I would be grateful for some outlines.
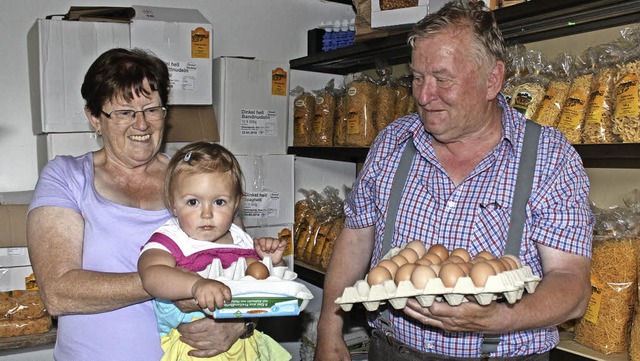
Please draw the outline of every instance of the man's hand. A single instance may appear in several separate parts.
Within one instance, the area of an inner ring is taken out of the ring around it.
[[[212,357],[227,351],[238,339],[244,331],[244,322],[235,320],[215,320],[209,317],[207,317],[188,323],[184,323],[177,327],[181,335],[180,340],[197,349],[189,352],[189,355],[195,357]]]
[[[351,359],[347,346],[342,337],[342,333],[335,335],[330,335],[326,334],[322,335],[318,333],[317,343],[314,357],[314,361],[350,361]]]
[[[430,306],[426,308],[422,307],[415,298],[409,298],[406,306],[403,310],[405,314],[426,325],[453,332],[499,332],[504,331],[506,327],[502,326],[503,317],[500,314],[502,303],[493,302],[488,305],[484,306],[472,301],[468,302],[464,302],[457,306],[451,306],[446,302],[435,302]]]

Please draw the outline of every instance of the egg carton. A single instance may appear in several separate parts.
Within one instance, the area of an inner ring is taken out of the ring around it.
[[[247,263],[245,257],[239,257],[237,261],[233,262],[229,267],[223,268],[220,259],[213,259],[212,263],[199,273],[206,278],[218,280],[222,282],[231,281],[260,281],[251,276],[246,275]],[[260,262],[264,264],[269,271],[269,276],[266,280],[276,281],[280,280],[285,281],[291,281],[297,278],[297,274],[285,266],[273,266],[272,262],[270,257],[264,257]]]
[[[528,265],[517,269],[503,272],[488,277],[484,287],[476,287],[469,276],[459,278],[453,287],[445,287],[440,278],[434,278],[429,280],[423,289],[416,289],[410,281],[401,281],[397,286],[392,279],[370,287],[366,280],[359,280],[351,287],[344,288],[343,295],[334,301],[346,312],[350,311],[355,303],[362,303],[367,310],[374,311],[382,304],[388,302],[396,309],[403,309],[406,305],[408,298],[415,297],[422,307],[429,307],[434,302],[446,302],[453,307],[468,301],[467,297],[472,296],[480,305],[486,305],[500,298],[504,298],[507,302],[512,304],[520,300],[524,292],[533,293],[541,280],[539,276],[535,276]],[[392,256],[398,252],[390,252]]]
[[[247,264],[245,258],[241,257],[224,269],[219,259],[214,259],[210,265],[199,273],[204,277],[217,280],[225,284],[232,290],[232,300],[221,309],[209,310],[202,310],[207,314],[216,318],[232,318],[265,317],[298,315],[306,307],[313,296],[306,286],[301,283],[295,281],[297,274],[285,266],[279,267],[274,267],[269,256],[261,261],[267,268],[270,275],[265,279],[258,280],[251,276],[246,274]]]

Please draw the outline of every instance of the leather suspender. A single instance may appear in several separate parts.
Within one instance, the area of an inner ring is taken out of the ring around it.
[[[536,162],[539,136],[541,131],[541,125],[529,120],[526,123],[522,152],[517,175],[509,229],[504,253],[519,256],[526,217],[526,205],[531,193]],[[385,230],[383,235],[382,254],[386,254],[391,248],[392,239],[399,205],[402,194],[413,159],[416,153],[416,149],[412,138],[409,138],[406,145],[395,173],[388,205],[387,215],[385,221]],[[496,352],[500,339],[500,335],[486,334],[483,338],[481,352],[483,357],[488,357],[490,353]],[[393,335],[393,325],[390,320],[388,307],[380,311],[379,317],[384,332],[389,335]]]

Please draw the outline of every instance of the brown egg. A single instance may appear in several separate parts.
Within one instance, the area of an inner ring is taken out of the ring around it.
[[[404,248],[407,249],[407,248],[412,249],[418,254],[419,258],[423,257],[426,253],[427,251],[425,246],[422,242],[418,240],[414,240],[406,244]]]
[[[257,280],[260,280],[265,279],[270,276],[269,275],[269,271],[268,269],[263,263],[259,262],[253,262],[246,268],[245,273],[246,275],[251,276]]]
[[[487,262],[476,262],[471,269],[470,276],[473,283],[476,287],[484,287],[489,276],[496,275],[494,268]]]
[[[416,265],[411,275],[410,279],[412,283],[416,289],[424,289],[430,279],[434,279],[438,277],[437,276],[433,269],[428,266]]]
[[[428,253],[422,258],[428,260],[433,264],[441,264],[442,262],[442,260],[437,254],[433,253]]]
[[[516,269],[519,268],[523,267],[522,266],[520,259],[516,256],[508,254],[506,254],[502,257],[509,258],[515,262],[516,264]]]
[[[476,259],[481,258],[483,258],[487,260],[493,259],[495,258],[490,252],[486,251],[482,251],[475,256]]]
[[[465,273],[465,276],[469,276],[470,274],[471,268],[471,264],[469,263],[464,262],[462,263],[455,263],[461,268],[462,268]]]
[[[468,262],[466,261],[462,258],[458,256],[450,256],[442,263],[456,263],[460,264]]]
[[[398,255],[396,255],[391,258],[391,261],[395,262],[398,266],[401,266],[409,262],[408,261],[405,257]]]
[[[491,259],[486,261],[488,263],[493,267],[497,275],[498,274],[507,271],[507,269],[504,264],[497,259]]]
[[[396,273],[399,268],[398,264],[394,262],[389,259],[384,259],[379,262],[377,266],[380,266],[388,269],[392,276],[395,276]]]
[[[427,266],[429,266],[433,264],[429,259],[423,257],[423,258],[418,259],[416,262],[416,264]]]
[[[465,262],[469,262],[471,261],[471,257],[467,250],[463,248],[457,248],[453,250],[452,250],[449,256],[450,257],[457,256],[465,260]]]
[[[439,273],[441,269],[441,265],[437,265],[433,264],[429,266],[436,274],[438,277],[439,275]]]
[[[505,266],[505,270],[508,271],[512,269],[512,267],[510,263],[503,258],[497,258],[496,260],[503,264]]]
[[[431,245],[428,249],[427,254],[433,253],[439,256],[441,260],[445,260],[449,257],[449,253],[448,249],[444,246],[439,244]]]
[[[416,264],[411,263],[407,263],[400,267],[396,273],[394,278],[394,282],[395,282],[397,286],[401,281],[406,281],[411,279],[411,275],[413,271],[416,267]]]
[[[439,273],[439,277],[442,281],[443,285],[446,287],[454,287],[460,277],[465,277],[464,270],[457,264],[453,263],[449,263],[442,266]]]
[[[502,260],[504,264],[505,262],[509,264],[509,268],[512,270],[519,268],[517,263],[510,257],[507,257],[507,255],[505,255],[500,258],[500,260]]]
[[[404,257],[407,259],[408,263],[414,263],[420,258],[417,252],[414,250],[410,248],[406,248],[401,250],[398,254],[399,255]]]
[[[367,276],[367,283],[371,286],[380,284],[385,281],[392,279],[392,276],[388,269],[384,267],[376,266],[370,270]]]

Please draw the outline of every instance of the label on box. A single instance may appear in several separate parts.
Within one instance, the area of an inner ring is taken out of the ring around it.
[[[214,318],[233,318],[256,317],[289,316],[294,316],[299,314],[301,305],[303,300],[290,296],[274,294],[268,295],[263,294],[262,296],[258,295],[252,296],[234,296],[229,304],[227,304],[221,309],[214,310]]]
[[[243,217],[252,218],[275,218],[279,216],[280,202],[280,194],[277,192],[247,192],[243,202]]]
[[[191,58],[209,58],[210,50],[210,32],[202,27],[197,27],[196,29],[191,31]]]
[[[272,71],[272,95],[281,96],[285,96],[288,94],[287,89],[287,72],[283,69],[278,67]]]
[[[240,130],[240,136],[264,136],[277,137],[277,128],[278,116],[277,111],[273,110],[259,109],[241,109]]]
[[[168,61],[166,62],[170,76],[170,85],[172,89],[179,89],[185,91],[195,91],[197,87],[196,84],[196,79],[198,76],[198,64],[192,61]]]

